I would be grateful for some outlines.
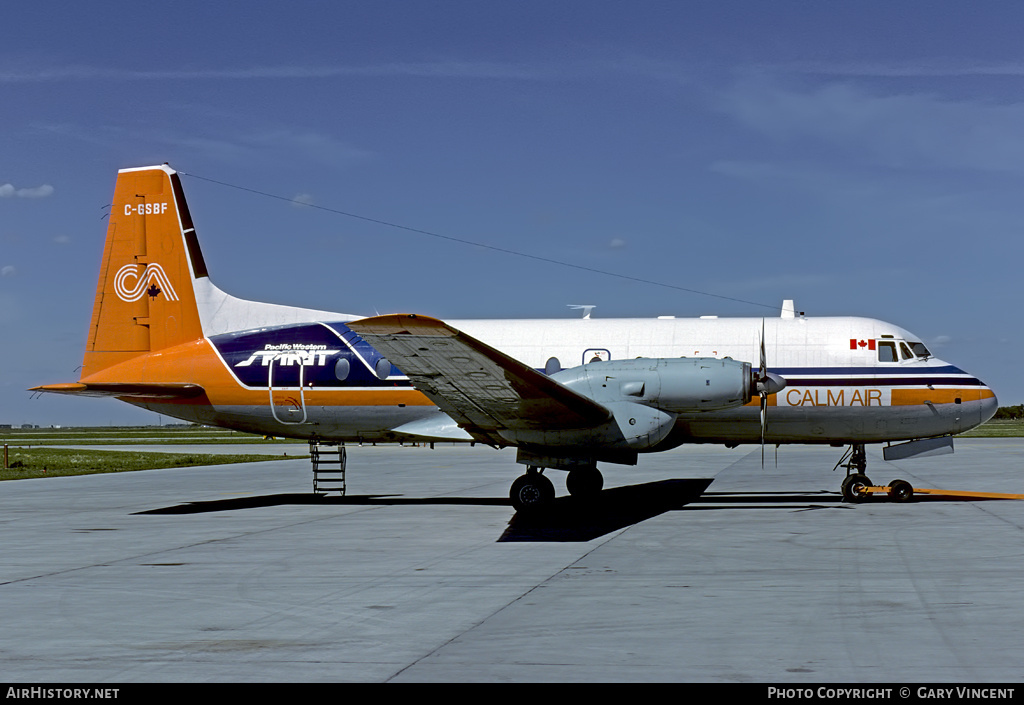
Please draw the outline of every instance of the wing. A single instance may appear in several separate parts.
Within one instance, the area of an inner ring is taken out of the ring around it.
[[[556,430],[593,427],[608,420],[612,416],[606,407],[569,389],[534,369],[437,319],[411,314],[395,314],[364,319],[346,324],[399,368],[418,389],[476,439],[494,445],[508,445],[497,432],[504,428]]]

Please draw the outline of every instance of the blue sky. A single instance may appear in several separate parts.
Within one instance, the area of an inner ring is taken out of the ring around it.
[[[891,321],[916,333],[939,355],[989,382],[1004,405],[1024,402],[1020,374],[1024,188],[1024,4],[911,2],[526,2],[380,1],[308,3],[21,3],[5,9],[0,43],[0,424],[156,423],[156,416],[110,400],[29,399],[29,385],[77,380],[116,170],[167,161],[180,172],[213,281],[236,296],[352,313],[414,311],[445,318],[578,316],[566,304],[595,304],[595,316],[763,315],[790,297],[809,315],[863,315]],[[288,203],[291,199],[486,245],[475,247]],[[621,275],[617,278],[489,250],[498,247]],[[205,178],[278,195],[277,200],[216,184]]]

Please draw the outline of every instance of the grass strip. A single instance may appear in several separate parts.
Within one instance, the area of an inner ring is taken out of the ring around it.
[[[215,428],[194,426],[186,427],[76,427],[0,430],[0,443],[41,445],[50,444],[77,445],[100,444],[126,444],[144,442],[167,444],[236,444],[240,443],[260,445],[307,444],[305,440],[276,438]]]
[[[72,449],[38,448],[8,448],[8,469],[0,469],[0,480],[58,477],[145,470],[163,468],[190,467],[221,464],[254,462],[283,459],[283,455],[167,453],[159,452],[103,451]],[[287,455],[288,459],[307,457],[301,454]]]
[[[978,438],[995,438],[1024,437],[1024,419],[993,419],[972,430],[962,434],[957,437]]]

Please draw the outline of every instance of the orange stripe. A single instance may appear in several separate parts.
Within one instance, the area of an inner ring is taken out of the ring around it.
[[[967,388],[959,389],[955,388],[931,389],[918,388],[910,389],[891,389],[890,406],[905,406],[922,405],[928,402],[935,404],[946,404],[955,403],[956,399],[960,398],[962,402],[972,402],[995,397],[991,389],[984,387],[979,388]],[[777,395],[768,395],[767,406],[777,406]],[[760,397],[756,397],[744,406],[751,407],[760,407]],[[850,389],[864,389],[866,385],[846,385]]]
[[[168,402],[186,405],[266,405],[270,402],[268,389],[246,389],[228,372],[208,341],[203,339],[132,358],[82,379],[85,384],[119,383],[124,384],[158,384],[170,381],[197,384],[203,387],[207,394],[191,399]],[[305,404],[311,406],[432,406],[431,402],[421,393],[410,387],[397,387],[390,389],[328,389],[306,388],[304,394]],[[298,389],[275,389],[275,397],[282,398],[286,395],[298,396]]]
[[[962,402],[972,402],[995,397],[993,392],[989,388],[946,389],[892,389],[891,394],[891,406],[923,405],[927,403],[938,404],[954,403],[958,397]]]
[[[777,406],[777,395],[773,394],[769,394],[766,401],[766,406]],[[760,408],[760,396],[755,396],[752,400],[748,402],[745,406]]]

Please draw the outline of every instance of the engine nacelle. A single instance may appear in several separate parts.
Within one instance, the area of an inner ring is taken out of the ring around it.
[[[533,428],[508,428],[497,431],[501,436],[514,444],[548,448],[563,448],[567,447],[586,448],[593,454],[599,456],[601,449],[619,453],[625,451],[633,452],[646,450],[656,445],[666,438],[673,428],[676,420],[675,414],[635,402],[619,400],[604,402],[611,414],[611,418],[603,424],[587,428],[554,430]]]
[[[552,378],[579,393],[601,403],[624,401],[647,405],[671,413],[681,413],[730,409],[747,404],[756,394],[750,363],[742,362],[727,358],[639,358],[632,360],[619,360],[593,363],[555,373]]]

